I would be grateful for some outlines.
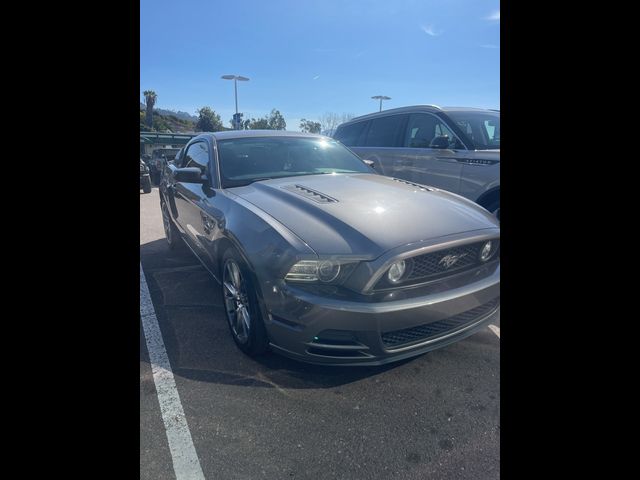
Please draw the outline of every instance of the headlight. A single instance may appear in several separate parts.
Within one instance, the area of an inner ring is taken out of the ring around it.
[[[338,276],[340,272],[340,264],[336,262],[329,260],[325,260],[320,262],[318,266],[318,278],[323,282],[328,283],[334,281]]]
[[[390,268],[387,275],[390,282],[394,284],[398,283],[400,281],[406,270],[406,262],[403,260],[399,260],[401,261],[393,263]]]
[[[354,269],[357,262],[350,261],[346,262],[338,260],[332,260],[327,259],[323,260],[302,260],[293,265],[285,277],[285,281],[302,282],[317,282],[338,284]]]
[[[492,256],[493,252],[493,242],[491,241],[487,241],[483,246],[481,250],[480,256],[480,260],[484,262],[486,261]]]

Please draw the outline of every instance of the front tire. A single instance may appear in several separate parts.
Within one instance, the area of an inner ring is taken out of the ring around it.
[[[225,313],[232,337],[239,349],[249,356],[255,356],[265,353],[268,349],[268,337],[259,306],[256,291],[251,274],[246,264],[240,255],[234,248],[230,246],[224,253],[222,263],[222,291]]]

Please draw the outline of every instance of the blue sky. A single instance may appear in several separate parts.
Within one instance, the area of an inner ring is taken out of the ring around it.
[[[201,106],[210,106],[220,114],[226,126],[235,110],[233,82],[220,79],[223,74],[236,74],[250,77],[250,82],[238,82],[238,109],[248,117],[258,118],[277,108],[285,116],[288,130],[297,130],[300,117],[315,120],[325,112],[364,114],[378,110],[378,102],[369,97],[385,94],[393,98],[383,103],[383,109],[430,102],[441,105],[499,108],[500,1],[470,0],[246,0],[233,2],[218,0],[141,0],[140,77],[141,92],[150,88],[158,94],[157,107],[194,113]]]

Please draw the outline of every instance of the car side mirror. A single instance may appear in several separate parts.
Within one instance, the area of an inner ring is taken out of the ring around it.
[[[373,160],[363,159],[363,162],[367,165],[372,168],[375,168],[375,162]]]
[[[448,136],[446,135],[441,135],[433,138],[429,145],[429,148],[440,149],[448,149],[450,144],[450,140]]]
[[[205,184],[206,177],[202,174],[202,170],[197,167],[187,167],[185,168],[175,168],[173,171],[174,178],[176,182],[186,183],[190,183]]]

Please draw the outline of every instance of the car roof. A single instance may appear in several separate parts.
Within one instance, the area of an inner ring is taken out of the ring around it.
[[[441,107],[436,105],[428,104],[421,105],[408,106],[385,110],[356,117],[342,124],[345,125],[350,123],[384,116],[389,115],[407,113],[422,112],[424,111],[433,113],[440,112],[458,112],[462,111],[473,112],[490,112],[499,113],[500,111],[496,110],[472,107],[457,107],[445,106]]]
[[[282,130],[228,130],[230,131],[210,132],[204,132],[193,138],[213,137],[216,140],[232,139],[239,138],[274,137],[296,137],[319,138],[329,138],[322,135]]]

